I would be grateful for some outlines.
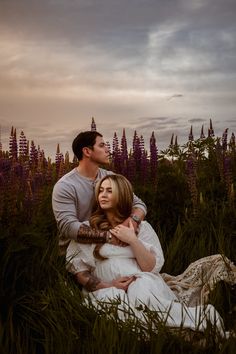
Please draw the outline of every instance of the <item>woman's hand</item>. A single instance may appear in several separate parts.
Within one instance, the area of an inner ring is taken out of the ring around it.
[[[132,223],[130,219],[129,221],[129,225],[128,227],[123,225],[123,224],[118,225],[114,228],[109,231],[117,238],[121,241],[130,245],[138,240]]]
[[[127,291],[129,286],[136,278],[133,276],[125,276],[115,279],[111,282],[112,286],[117,287],[115,288],[121,289],[125,291]]]

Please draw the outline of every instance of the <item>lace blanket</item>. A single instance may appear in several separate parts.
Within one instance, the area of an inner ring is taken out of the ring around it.
[[[236,284],[236,267],[227,257],[217,254],[202,258],[190,264],[184,272],[176,277],[162,272],[161,275],[165,281],[179,299],[182,302],[189,306],[194,306],[208,302],[209,293],[213,290],[217,282],[223,280],[231,285]]]

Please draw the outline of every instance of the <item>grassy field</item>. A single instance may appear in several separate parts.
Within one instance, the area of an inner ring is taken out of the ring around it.
[[[74,164],[67,161],[52,163],[48,160],[30,160],[27,156],[14,158],[7,153],[0,155],[0,257],[1,261],[0,274],[0,347],[1,353],[12,354],[45,354],[104,353],[234,353],[236,345],[236,308],[236,289],[221,281],[210,295],[210,301],[217,309],[223,318],[227,330],[232,332],[228,339],[220,337],[216,334],[215,328],[211,326],[203,333],[188,330],[168,328],[158,320],[156,314],[146,310],[147,322],[146,327],[134,317],[125,323],[119,320],[115,302],[112,308],[103,307],[97,310],[91,306],[85,306],[80,290],[65,270],[62,260],[58,257],[57,232],[51,208],[51,194],[54,183],[62,174],[73,168]],[[159,154],[158,163],[153,165],[149,159],[146,176],[135,158],[135,154],[129,156],[123,165],[128,168],[122,171],[118,170],[119,164],[113,158],[112,167],[115,171],[129,174],[136,193],[146,202],[148,209],[147,219],[158,233],[165,255],[165,263],[162,271],[174,275],[181,273],[192,262],[204,256],[221,253],[236,263],[236,214],[234,189],[236,174],[235,144],[224,148],[223,140],[209,138],[204,140],[192,142],[181,149],[179,146],[170,146],[164,155]],[[131,166],[138,171],[135,175],[130,172]]]

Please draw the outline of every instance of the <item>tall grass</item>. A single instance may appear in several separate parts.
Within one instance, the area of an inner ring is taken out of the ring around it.
[[[53,185],[60,176],[76,165],[67,161],[62,162],[60,153],[55,164],[45,160],[43,156],[29,157],[26,149],[17,160],[17,153],[13,143],[10,154],[0,154],[0,329],[0,352],[6,354],[28,354],[122,353],[235,353],[236,339],[233,335],[227,340],[215,334],[215,328],[211,326],[203,333],[182,328],[172,329],[159,320],[157,314],[146,309],[146,326],[131,315],[129,321],[122,322],[117,314],[118,308],[115,302],[112,307],[101,306],[98,310],[85,304],[80,289],[66,271],[63,261],[58,255],[57,231],[51,208],[51,194]],[[192,262],[202,257],[217,253],[221,253],[236,263],[236,214],[234,189],[236,176],[236,163],[235,144],[231,143],[227,151],[223,142],[220,147],[216,139],[209,137],[204,140],[191,141],[182,149],[177,145],[171,145],[162,157],[159,153],[158,163],[153,160],[156,155],[155,140],[152,144],[152,159],[148,160],[145,151],[136,143],[134,153],[129,156],[116,150],[118,156],[113,156],[113,169],[124,168],[120,172],[125,173],[133,181],[135,193],[147,203],[148,210],[147,219],[158,233],[165,255],[165,263],[162,271],[174,275],[181,273]],[[227,329],[236,332],[236,296],[235,289],[221,281],[210,295],[210,301],[222,315]],[[137,175],[131,170],[137,166]],[[147,166],[147,171],[143,170],[142,166]],[[229,166],[228,156],[232,160]]]

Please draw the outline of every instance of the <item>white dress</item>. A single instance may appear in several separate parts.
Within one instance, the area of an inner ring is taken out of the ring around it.
[[[135,316],[144,321],[145,317],[142,308],[146,306],[151,310],[156,311],[157,316],[169,326],[177,327],[181,326],[201,330],[205,329],[208,321],[216,323],[220,331],[222,331],[222,320],[212,305],[203,306],[187,307],[181,303],[173,292],[160,275],[160,271],[164,263],[164,258],[162,249],[157,235],[149,223],[144,220],[140,226],[138,237],[145,247],[147,249],[155,255],[156,261],[154,269],[150,272],[143,272],[138,265],[130,246],[124,247],[115,246],[107,243],[102,246],[100,250],[100,254],[108,259],[102,260],[97,259],[92,255],[96,244],[79,244],[75,241],[71,241],[67,250],[67,260],[70,265],[70,271],[75,273],[87,270],[103,281],[108,282],[119,277],[126,276],[135,276],[136,280],[129,285],[127,292],[123,290],[113,287],[101,289],[88,294],[99,307],[99,302],[103,301],[107,302],[119,298],[124,309],[127,309],[127,304],[132,310]],[[126,319],[124,311],[120,311],[119,316],[122,320]]]

